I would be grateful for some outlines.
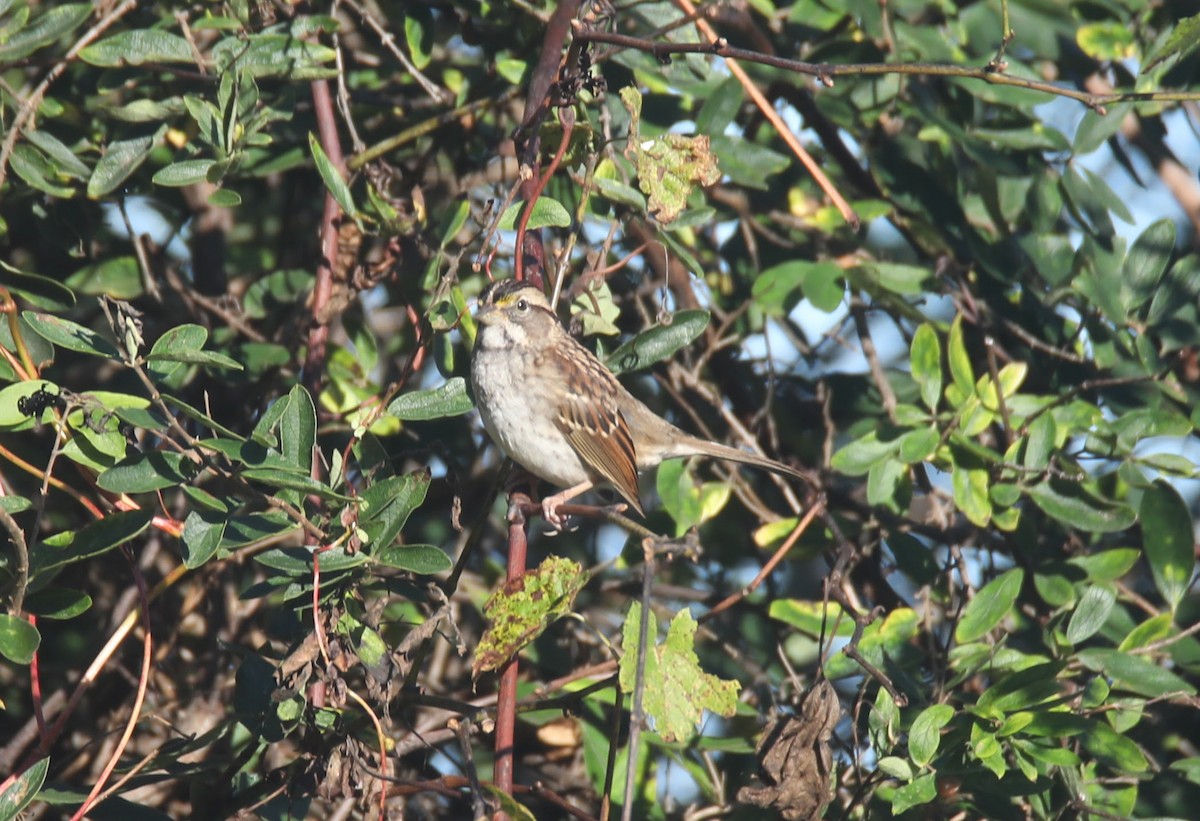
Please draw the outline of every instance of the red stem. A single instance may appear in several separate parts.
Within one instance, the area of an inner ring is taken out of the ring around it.
[[[304,369],[304,383],[314,397],[318,395],[325,358],[329,331],[325,315],[333,287],[333,266],[338,252],[338,222],[341,212],[336,200],[330,192],[326,190],[321,225],[321,254],[317,265],[312,304],[313,323],[309,333]],[[311,88],[321,147],[331,162],[344,175],[345,162],[336,123],[333,102],[327,81],[313,81]]]
[[[494,782],[496,787],[509,795],[513,794],[514,746],[518,676],[519,678],[518,658],[515,654],[501,671],[496,712]],[[509,544],[507,571],[507,581],[509,585],[517,583],[525,574],[527,547],[524,515],[515,507],[515,515],[510,517],[508,540]],[[504,812],[498,812],[495,817],[496,821],[508,818]]]
[[[43,705],[43,700],[40,679],[39,652],[35,651],[30,668],[30,675],[31,697],[39,735],[39,741],[44,743],[46,739],[46,726]],[[29,623],[36,628],[37,624],[37,617],[29,613],[26,617]]]

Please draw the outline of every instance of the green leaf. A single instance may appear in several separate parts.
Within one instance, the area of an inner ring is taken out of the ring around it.
[[[1195,558],[1193,524],[1188,507],[1175,488],[1164,480],[1160,479],[1143,493],[1138,515],[1143,537],[1144,548],[1156,587],[1174,611],[1186,593],[1195,570]]]
[[[135,454],[124,459],[102,473],[97,479],[97,483],[101,488],[116,493],[143,493],[188,483],[190,475],[195,473],[195,465],[182,454],[168,451],[154,451]]]
[[[1196,695],[1196,687],[1178,675],[1155,664],[1142,657],[1110,648],[1089,648],[1078,652],[1077,659],[1089,669],[1107,676],[1113,688],[1136,693],[1149,698],[1156,698],[1176,693]]]
[[[207,510],[192,510],[185,519],[182,537],[183,558],[185,566],[189,569],[196,569],[209,561],[216,553],[223,539],[228,518],[226,513]]]
[[[766,191],[769,186],[769,178],[786,170],[792,166],[792,159],[783,153],[738,136],[713,133],[708,138],[714,160],[719,160],[720,173],[726,175],[733,184]],[[701,134],[706,133],[696,129]],[[712,183],[702,182],[707,185]]]
[[[1028,493],[1033,502],[1046,513],[1069,527],[1092,532],[1104,533],[1121,531],[1133,524],[1135,517],[1132,509],[1125,505],[1095,498],[1079,483],[1054,479],[1041,482],[1029,488]]]
[[[341,573],[368,563],[368,557],[361,552],[349,553],[341,545],[327,550],[319,550],[312,546],[301,547],[273,549],[255,556],[254,560],[264,566],[295,577],[311,577],[314,571],[314,561],[319,563],[321,574]]]
[[[1136,563],[1141,553],[1138,549],[1131,548],[1118,548],[1098,552],[1090,555],[1072,557],[1067,563],[1083,570],[1092,583],[1103,583],[1115,581],[1125,576]]]
[[[983,637],[1000,623],[1013,609],[1024,579],[1024,571],[1020,568],[1013,568],[1003,573],[980,589],[964,609],[960,620],[955,630],[955,638],[958,643],[963,644],[975,641]]]
[[[40,644],[40,634],[34,626],[24,619],[17,616],[6,614],[0,614],[0,654],[16,664],[27,665],[31,663]]]
[[[563,205],[556,200],[546,196],[541,196],[535,202],[527,226],[529,230],[547,227],[569,227],[572,223],[571,215]],[[524,204],[524,199],[511,203],[501,216],[497,226],[501,230],[515,230]]]
[[[316,444],[317,419],[315,406],[307,390],[302,385],[294,385],[288,395],[285,409],[280,422],[280,449],[285,460],[307,475],[311,475]],[[283,496],[298,505],[302,499],[300,491]]]
[[[214,207],[229,208],[235,207],[241,204],[242,198],[240,194],[233,190],[223,188],[219,188],[211,192],[207,199],[208,203]]]
[[[131,300],[141,296],[143,292],[143,284],[136,257],[131,255],[107,258],[93,265],[87,265],[80,268],[66,280],[66,285],[82,293],[97,296],[105,294],[115,299]]]
[[[25,599],[25,610],[41,618],[63,621],[74,618],[87,611],[92,605],[92,598],[84,592],[60,586],[53,586],[33,592]]]
[[[913,777],[913,771],[911,765],[904,759],[894,756],[886,756],[879,759],[876,765],[881,772],[890,777],[906,782],[911,781]]]
[[[1144,772],[1149,768],[1149,764],[1137,743],[1121,734],[1102,721],[1093,721],[1080,736],[1083,746],[1102,763],[1121,773],[1135,774]]]
[[[619,96],[630,116],[629,132],[626,151],[636,163],[639,187],[649,197],[648,208],[661,223],[671,223],[684,208],[694,184],[712,185],[720,179],[716,158],[711,150],[708,135],[690,136],[668,133],[645,139],[639,135],[642,97],[636,88],[628,86],[620,90]],[[750,154],[775,153],[757,146],[756,151],[746,150]]]
[[[867,500],[870,505],[885,506],[897,512],[908,505],[902,504],[901,493],[907,486],[908,467],[905,463],[897,459],[888,458],[872,465],[868,473],[867,492]]]
[[[611,179],[597,175],[594,180],[597,189],[602,196],[615,203],[629,206],[639,213],[648,213],[648,208],[646,198],[640,191],[616,179]]]
[[[1137,53],[1137,45],[1134,38],[1134,31],[1122,22],[1114,21],[1104,21],[1084,24],[1077,29],[1075,35],[1076,42],[1083,52],[1094,59],[1102,61],[1122,60],[1134,57]]]
[[[1180,61],[1200,45],[1200,14],[1180,19],[1165,41],[1153,52],[1147,56],[1145,64],[1140,68],[1140,73],[1144,75],[1161,62],[1177,55]]]
[[[620,314],[620,309],[615,303],[607,282],[598,281],[590,284],[585,292],[579,294],[571,303],[570,308],[571,316],[582,323],[584,335],[602,334],[607,335],[615,335],[620,332],[615,323]]]
[[[582,567],[569,559],[551,556],[545,559],[535,570],[528,572],[516,582],[493,593],[484,606],[484,613],[490,623],[479,642],[472,667],[473,678],[477,678],[481,673],[498,669],[554,622],[570,613],[576,596],[590,578]]]
[[[300,81],[329,79],[337,76],[337,68],[321,65],[336,61],[336,52],[331,48],[310,40],[299,38],[292,34],[261,33],[243,37],[230,36],[222,39],[212,48],[212,59],[222,75],[231,71],[242,71],[252,78],[276,77]]]
[[[10,36],[6,42],[0,43],[0,64],[11,64],[56,41],[79,26],[91,16],[93,9],[92,3],[75,3],[73,4],[53,4],[29,23]]]
[[[897,814],[903,813],[914,807],[930,803],[937,797],[937,787],[936,778],[933,773],[927,773],[918,777],[911,782],[896,789],[891,798],[893,812]]]
[[[834,454],[830,464],[833,468],[849,476],[860,476],[868,473],[875,464],[892,457],[899,449],[900,440],[878,441],[876,431],[871,431],[859,439],[847,444]]]
[[[55,280],[35,274],[23,272],[0,259],[0,267],[6,272],[4,276],[4,286],[36,307],[49,311],[65,311],[73,307],[76,301],[75,296],[71,289]]]
[[[429,65],[434,37],[435,21],[432,14],[428,8],[420,4],[416,4],[406,8],[404,16],[404,28],[405,38],[413,64],[418,69],[422,70]]]
[[[1087,111],[1076,130],[1072,150],[1078,156],[1086,155],[1097,149],[1115,134],[1133,107],[1133,103],[1122,103],[1110,107],[1106,114],[1101,114],[1093,110]]]
[[[1042,413],[1029,426],[1024,455],[1024,466],[1032,470],[1041,470],[1049,465],[1050,458],[1057,444],[1058,431],[1053,415],[1049,413]]]
[[[132,139],[110,142],[93,170],[87,186],[87,195],[93,199],[99,199],[112,192],[134,173],[148,157],[165,129],[164,125],[156,134]]]
[[[310,131],[308,137],[310,150],[318,171],[328,190],[334,197],[343,213],[357,221],[358,213],[349,188],[341,172],[328,157],[321,145],[318,137]]]
[[[657,619],[650,612],[647,639],[651,644],[645,651],[644,688],[644,710],[655,721],[655,728],[664,741],[670,743],[691,737],[705,710],[727,717],[735,715],[740,687],[737,681],[723,679],[703,671],[694,647],[697,623],[689,611],[685,609],[678,612],[672,620],[665,641],[657,645]],[[632,693],[636,684],[641,612],[641,604],[634,601],[624,622],[622,655],[619,666],[619,684],[623,692]]]
[[[1200,785],[1200,756],[1190,756],[1171,763],[1169,769],[1174,772],[1179,774],[1185,779],[1192,784]]]
[[[290,397],[286,395],[271,403],[259,417],[250,435],[250,439],[265,448],[278,451],[279,441],[276,432],[280,420],[290,405]],[[288,464],[287,460],[280,455],[284,464]]]
[[[774,599],[769,606],[769,617],[781,621],[812,637],[851,636],[854,630],[854,619],[849,616],[843,616],[841,606],[835,602],[826,603],[793,599]]]
[[[915,331],[910,352],[910,365],[913,378],[920,388],[922,400],[931,411],[936,411],[942,389],[941,343],[935,328],[929,323],[924,323]]]
[[[979,697],[970,711],[988,719],[997,720],[1011,713],[1029,710],[1060,698],[1065,686],[1057,678],[1065,667],[1065,662],[1057,661],[1037,664],[1003,675],[992,683]]]
[[[453,377],[437,388],[410,392],[399,396],[388,406],[387,414],[406,421],[422,421],[462,415],[473,409],[474,405],[467,391],[466,381],[461,377]]]
[[[1172,635],[1174,631],[1171,613],[1164,612],[1149,618],[1130,631],[1120,644],[1117,649],[1123,652],[1140,649],[1148,645],[1165,639]]]
[[[207,181],[208,173],[215,163],[215,160],[207,159],[195,159],[176,162],[161,169],[153,175],[152,180],[153,184],[169,187],[182,187]]]
[[[152,362],[160,362],[192,364],[242,370],[241,364],[226,355],[202,349],[208,337],[208,331],[199,325],[191,324],[182,324],[169,329],[154,344],[146,360]]]
[[[1085,590],[1069,622],[1066,633],[1067,640],[1073,644],[1078,644],[1097,633],[1104,625],[1116,601],[1115,591],[1106,586],[1092,585]]]
[[[1087,168],[1076,169],[1073,165],[1068,175],[1064,176],[1064,182],[1071,181],[1075,182],[1072,198],[1083,197],[1089,209],[1088,213],[1095,222],[1103,223],[1097,227],[1111,229],[1110,213],[1128,224],[1133,224],[1134,220],[1127,204],[1121,197],[1117,196],[1105,179]]]
[[[12,515],[30,509],[33,505],[32,501],[26,497],[13,495],[0,496],[0,510]]]
[[[856,271],[865,275],[869,281],[877,284],[889,292],[902,295],[916,295],[929,290],[932,286],[932,271],[924,266],[894,263],[872,262],[856,266]]]
[[[816,309],[826,313],[832,313],[840,307],[845,297],[846,286],[845,281],[845,273],[841,266],[835,263],[817,263],[807,269],[803,282],[803,294]]]
[[[176,351],[166,354],[157,354],[152,352],[146,359],[151,362],[173,362],[237,370],[243,370],[243,366],[235,360],[221,353],[205,350],[198,350],[194,351]]]
[[[100,521],[94,522],[71,534],[65,546],[52,546],[43,542],[36,547],[30,558],[31,578],[82,560],[94,557],[109,551],[140,535],[149,526],[155,511],[138,509],[110,514]]]
[[[753,297],[761,308],[769,315],[778,317],[788,314],[799,302],[801,295],[808,298],[819,309],[829,312],[839,305],[844,294],[844,287],[841,282],[843,274],[842,268],[834,262],[812,262],[801,260],[790,260],[762,271],[755,279],[752,288]]]
[[[127,441],[123,435],[115,431],[97,432],[86,427],[74,429],[75,435],[62,447],[62,454],[76,462],[98,473],[111,467],[126,455]]]
[[[412,513],[424,502],[430,483],[430,474],[426,471],[418,471],[402,476],[389,477],[375,483],[364,491],[360,497],[361,507],[359,523],[369,537],[367,550],[378,559],[378,552],[390,548]]]
[[[966,349],[962,326],[963,322],[961,314],[955,318],[951,326],[948,343],[948,356],[949,366],[954,385],[958,388],[964,398],[974,396],[975,386],[975,378],[969,355]]]
[[[1126,311],[1132,311],[1146,304],[1154,295],[1174,253],[1176,241],[1176,230],[1174,221],[1167,216],[1152,224],[1135,240],[1126,257],[1123,269],[1121,302]]]
[[[277,539],[287,533],[299,530],[299,525],[280,511],[265,513],[255,513],[228,518],[224,543],[224,547],[231,548],[260,542],[265,539]]]
[[[219,512],[223,514],[228,514],[232,507],[229,502],[218,497],[201,488],[189,485],[183,485],[182,490],[200,509]]]
[[[656,488],[665,509],[674,521],[676,537],[698,520],[698,494],[687,492],[694,489],[694,483],[686,469],[686,459],[669,459],[660,464],[656,477]]]
[[[979,527],[986,527],[992,519],[993,511],[989,489],[990,474],[988,470],[974,454],[961,447],[956,446],[951,448],[954,465],[951,478],[955,504],[972,523]]]
[[[54,344],[78,352],[108,358],[119,358],[119,352],[113,344],[96,332],[70,320],[48,314],[41,314],[30,311],[23,311],[22,316],[33,330],[42,337]]]
[[[403,545],[386,548],[372,554],[372,562],[421,575],[431,575],[443,572],[453,567],[453,562],[443,550],[433,545]]]
[[[104,67],[116,67],[128,65],[138,66],[148,62],[161,63],[195,63],[194,51],[184,38],[165,31],[150,29],[139,29],[121,32],[84,48],[79,55],[82,60],[92,65]]]
[[[21,816],[22,811],[39,795],[47,773],[50,761],[49,756],[39,760],[14,778],[12,782],[0,795],[0,819],[15,819]]]
[[[688,346],[702,334],[709,324],[710,314],[702,309],[680,311],[672,315],[669,323],[654,326],[640,333],[620,346],[605,358],[605,365],[616,374],[640,370],[660,361],[668,359],[678,351]]]
[[[697,133],[713,135],[723,133],[728,125],[730,125],[744,101],[745,93],[740,82],[732,77],[728,77],[718,85],[714,92],[705,99],[695,120]]]
[[[915,763],[923,768],[931,762],[940,744],[940,731],[954,717],[954,708],[947,704],[931,705],[921,712],[913,722],[909,731],[909,753]]]
[[[202,440],[198,443],[200,448],[223,454],[233,462],[255,468],[270,468],[306,479],[310,477],[296,468],[275,449],[256,441],[247,441],[219,437]]]
[[[440,248],[444,249],[454,240],[465,225],[471,211],[470,203],[466,198],[462,198],[452,207],[447,209],[438,230],[438,234],[440,238]]]
[[[898,458],[907,465],[930,460],[934,454],[941,440],[941,433],[935,428],[919,428],[907,432],[899,439]]]
[[[303,494],[315,494],[327,499],[335,499],[343,501],[350,501],[350,497],[340,494],[325,484],[308,476],[297,473],[289,466],[285,469],[265,467],[261,468],[248,468],[243,470],[241,475],[248,480],[261,482],[269,486],[280,488],[286,490],[294,490],[299,491]]]
[[[41,152],[28,143],[18,143],[10,156],[10,164],[13,171],[25,182],[33,188],[57,198],[71,198],[74,194],[74,188],[66,183],[66,175],[60,172],[59,168]]]
[[[508,58],[501,58],[495,61],[495,69],[498,74],[511,84],[516,85],[521,84],[529,63],[523,60]]]

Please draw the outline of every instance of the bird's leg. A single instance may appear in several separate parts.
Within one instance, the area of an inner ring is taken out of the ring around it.
[[[558,507],[592,488],[593,482],[588,480],[548,497],[544,498],[541,503],[544,519],[556,530],[561,530],[566,518],[557,512]]]

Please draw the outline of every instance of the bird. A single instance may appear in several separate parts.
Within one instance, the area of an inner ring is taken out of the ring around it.
[[[554,529],[561,529],[566,519],[557,509],[574,497],[599,486],[611,486],[641,517],[646,515],[639,498],[638,475],[673,457],[709,456],[809,481],[804,473],[777,461],[694,436],[666,421],[628,391],[602,362],[563,327],[542,290],[525,281],[506,279],[491,282],[479,295],[475,317],[478,329],[471,357],[470,378],[474,400],[488,435],[506,455],[535,476],[563,490],[541,500],[543,517]]]

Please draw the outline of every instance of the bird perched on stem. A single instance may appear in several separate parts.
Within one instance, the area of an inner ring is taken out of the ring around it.
[[[596,486],[611,485],[632,508],[644,515],[638,493],[638,474],[671,458],[701,455],[728,460],[807,480],[805,474],[774,460],[692,436],[660,417],[623,387],[601,361],[563,328],[542,291],[524,281],[502,280],[489,284],[479,297],[475,319],[479,327],[472,356],[471,379],[476,404],[490,437],[509,457],[541,479],[564,489],[542,500],[543,516],[553,526],[560,529],[564,520],[557,507]]]

